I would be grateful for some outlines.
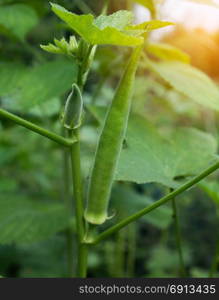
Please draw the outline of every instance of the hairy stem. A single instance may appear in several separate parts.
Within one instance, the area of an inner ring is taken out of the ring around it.
[[[75,137],[74,136],[70,139],[67,139],[36,125],[36,124],[30,122],[13,114],[6,111],[2,109],[0,109],[0,116],[26,128],[32,131],[53,141],[54,141],[59,144],[67,147],[71,147],[76,141]]]
[[[167,195],[149,206],[132,215],[128,217],[123,220],[105,231],[97,236],[93,241],[93,245],[107,238],[124,227],[150,212],[164,204],[178,195],[182,193],[190,188],[209,175],[215,171],[219,168],[219,162],[218,160],[215,164],[208,168],[200,174],[189,181],[177,189]]]
[[[174,198],[173,197],[172,202],[173,215],[174,225],[175,235],[176,245],[178,253],[179,258],[180,270],[180,276],[185,277],[186,277],[186,273],[183,256],[182,249],[181,233],[180,228],[178,213],[176,202],[176,199]]]

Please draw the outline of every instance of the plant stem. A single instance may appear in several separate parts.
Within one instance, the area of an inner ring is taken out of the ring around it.
[[[173,217],[174,223],[175,237],[178,254],[179,258],[180,270],[180,276],[185,277],[186,277],[186,273],[184,261],[183,257],[182,248],[181,236],[179,220],[177,208],[176,201],[174,197],[172,200]]]
[[[79,243],[78,252],[78,272],[77,276],[81,278],[86,278],[87,276],[87,268],[88,250],[88,245],[82,242]]]
[[[93,241],[93,245],[107,238],[124,227],[150,212],[164,204],[178,195],[182,193],[187,190],[206,177],[215,171],[219,168],[219,161],[216,162],[216,163],[208,168],[200,174],[189,181],[177,189],[162,198],[151,205],[128,217],[113,226],[97,236]]]
[[[71,147],[76,141],[75,137],[73,136],[72,135],[71,139],[67,139],[61,136],[47,130],[39,126],[24,119],[17,116],[2,109],[0,109],[0,116],[2,117],[10,120],[17,124],[22,126],[32,131],[53,141],[54,141],[59,144],[67,147]]]
[[[64,149],[63,150],[63,176],[62,174],[63,182],[63,197],[65,204],[66,207],[70,217],[72,217],[73,213],[73,208],[71,199],[70,178],[70,173],[69,156],[69,152]],[[66,245],[67,265],[67,276],[71,278],[74,274],[74,246],[74,242],[73,233],[71,229],[72,228],[67,228],[65,232],[66,241]],[[63,127],[63,135],[66,135],[66,131]]]
[[[79,129],[69,131],[70,138],[75,135],[77,138],[77,142],[71,146],[70,150],[71,154],[72,174],[73,186],[75,205],[76,222],[77,232],[78,259],[77,274],[78,277],[86,277],[87,259],[87,245],[83,244],[83,241],[85,233],[85,227],[83,215],[84,211],[83,198],[82,177],[81,175],[80,152],[80,144]]]

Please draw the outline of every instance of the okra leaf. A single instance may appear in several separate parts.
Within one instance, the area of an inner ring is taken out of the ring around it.
[[[95,20],[93,15],[90,14],[86,15],[79,15],[72,13],[68,11],[64,8],[56,4],[52,4],[52,9],[55,14],[66,23],[83,38],[89,43],[94,45],[97,44],[107,44],[127,46],[135,46],[139,45],[143,43],[143,38],[141,37],[129,35],[122,32],[123,28],[122,27],[126,25],[130,22],[130,14],[127,14],[127,12],[118,12],[113,15],[109,16],[100,16]],[[120,18],[124,18],[123,22]]]
[[[177,178],[184,178],[196,175],[216,160],[217,142],[211,135],[194,128],[177,128],[168,138],[164,138],[145,118],[133,115],[130,120],[126,138],[126,146],[121,153],[116,177],[118,180],[131,181],[139,183],[154,182],[158,182],[170,187],[174,187]]]
[[[5,62],[1,61],[0,64],[0,97],[7,96],[10,94],[14,93],[16,89],[16,86],[21,82],[24,77],[26,72],[28,72],[28,68],[26,66],[19,62]]]
[[[177,179],[184,179],[199,174],[205,168],[217,160],[217,143],[214,137],[209,134],[194,128],[179,127],[173,130],[169,136],[162,136],[156,128],[142,116],[132,114],[130,118],[125,140],[125,144],[121,152],[116,174],[116,180],[135,182],[139,184],[154,182],[162,184],[166,186],[175,188],[179,184]],[[92,107],[89,108],[93,115],[102,123],[104,118],[105,112],[104,108]]]
[[[177,48],[168,44],[162,43],[149,43],[147,46],[147,51],[151,54],[163,60],[171,60],[180,61],[185,63],[189,63],[190,62],[190,58],[188,54]]]
[[[61,19],[69,25],[69,27],[79,34],[82,38],[92,45],[101,44],[107,44],[125,46],[134,46],[141,45],[144,40],[141,35],[147,31],[155,29],[172,24],[167,22],[158,21],[154,21],[146,22],[142,24],[132,26],[131,23],[133,19],[132,13],[125,11],[119,11],[111,15],[107,16],[102,15],[95,19],[93,15],[90,14],[86,15],[79,15],[72,13],[59,5],[55,4],[52,4],[52,9],[55,14]]]
[[[22,65],[17,69],[12,68],[13,63],[2,63],[3,68],[0,71],[1,74],[6,76],[0,76],[0,96],[5,97],[4,107],[8,109],[12,108],[17,110],[24,109],[30,109],[37,105],[43,104],[51,99],[59,97],[69,90],[72,84],[77,78],[77,65],[73,63],[69,64],[69,61],[65,59],[58,59],[58,60],[47,62],[31,68],[23,66]],[[11,82],[10,75],[15,85],[10,86]]]
[[[34,9],[29,6],[22,4],[10,4],[12,5],[7,5],[1,6],[0,13],[0,25],[2,28],[1,32],[10,34],[23,41],[26,35],[38,22],[38,17]]]
[[[190,99],[202,105],[215,110],[219,110],[219,89],[216,85],[206,74],[199,70],[189,65],[178,62],[161,62],[157,63],[153,62],[148,62],[147,64],[151,69],[153,71],[176,90],[184,95]]]
[[[199,183],[199,187],[214,201],[216,205],[219,205],[219,185],[217,181],[213,180],[206,180],[204,181]]]
[[[1,195],[0,200],[0,244],[23,243],[31,243],[36,242],[47,239],[52,236],[56,233],[64,229],[68,226],[69,220],[68,213],[63,205],[56,203],[45,203],[31,200],[19,197],[6,196]]]
[[[151,20],[153,21],[147,21],[140,24],[134,25],[130,25],[126,27],[126,30],[144,30],[148,32],[149,31],[155,30],[161,28],[172,25],[176,25],[174,23],[165,21],[155,20]]]
[[[112,209],[116,211],[116,217],[120,217],[123,218],[132,214],[152,204],[154,201],[145,195],[139,194],[132,189],[126,186],[118,185],[113,191],[111,205]],[[167,228],[172,220],[172,211],[168,206],[163,206],[142,217],[142,220],[154,226],[162,229]]]
[[[132,12],[124,10],[120,10],[108,16],[102,15],[101,15],[94,20],[93,24],[97,26],[100,30],[107,28],[107,27],[111,27],[115,28],[119,30],[124,30],[126,26],[130,25],[133,21],[133,16]]]

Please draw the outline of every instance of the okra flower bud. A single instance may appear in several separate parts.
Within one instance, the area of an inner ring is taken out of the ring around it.
[[[67,99],[62,117],[62,123],[64,127],[70,130],[75,129],[81,126],[83,111],[83,100],[80,89],[77,84],[73,84],[72,86],[72,90]]]

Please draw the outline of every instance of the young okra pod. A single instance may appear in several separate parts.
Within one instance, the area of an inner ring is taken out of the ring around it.
[[[133,52],[124,74],[120,82],[113,100],[106,117],[102,131],[100,135],[96,152],[94,164],[92,169],[91,176],[89,180],[88,191],[87,206],[85,212],[85,219],[92,224],[103,224],[107,218],[107,213],[110,195],[117,165],[120,154],[125,136],[130,110],[136,71],[141,53],[142,47],[141,45],[133,50]]]

